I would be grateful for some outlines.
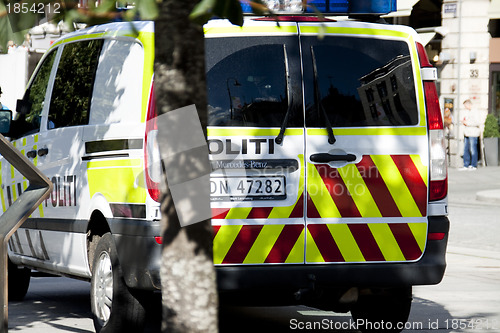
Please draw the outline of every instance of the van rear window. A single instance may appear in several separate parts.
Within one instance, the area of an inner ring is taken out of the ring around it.
[[[302,49],[304,56],[306,115],[306,125],[310,127],[325,127],[324,117],[326,112],[332,127],[395,126],[406,126],[418,124],[418,113],[415,92],[415,85],[411,59],[407,42],[383,39],[337,36],[326,36],[322,39],[305,35],[302,39]]]
[[[209,38],[206,43],[207,59],[208,111],[209,126],[282,127],[287,109],[292,110],[285,126],[290,127],[302,127],[304,119],[307,127],[326,127],[326,116],[332,127],[411,126],[419,123],[414,74],[408,42],[374,37],[330,36],[303,35],[299,36],[273,37]]]
[[[207,74],[209,125],[215,126],[280,127],[288,106],[285,55],[286,50],[282,44],[269,44],[246,47],[223,58],[210,68]]]

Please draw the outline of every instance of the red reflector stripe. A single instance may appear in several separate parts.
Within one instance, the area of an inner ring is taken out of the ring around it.
[[[303,193],[302,193],[299,198],[289,217],[292,218],[304,217],[304,198]]]
[[[298,239],[303,229],[303,225],[285,225],[273,247],[266,258],[265,263],[284,263]]]
[[[262,225],[244,225],[241,229],[232,245],[224,259],[222,263],[225,264],[238,263],[242,263],[256,240],[263,227]]]
[[[154,237],[156,242],[156,243],[161,245],[162,243],[162,237],[160,236],[156,236]]]
[[[253,207],[245,218],[248,219],[265,219],[269,218],[274,207]],[[299,198],[295,204],[292,211],[289,216],[282,216],[279,218],[300,218],[304,216],[304,211],[303,193],[301,193]],[[211,208],[212,214],[212,219],[226,219],[229,213],[232,208]],[[235,207],[236,210],[240,209],[239,207]]]
[[[220,225],[216,226],[213,226],[213,238],[215,238],[217,234],[221,227]]]
[[[386,261],[374,237],[369,228],[367,224],[349,224],[348,226],[358,245],[366,261]]]
[[[227,215],[229,211],[229,208],[212,208],[212,219],[224,219]]]
[[[340,213],[344,217],[362,217],[344,182],[340,175],[336,170],[332,174],[332,169],[329,165],[323,164],[317,164],[316,168],[332,198],[336,206]]]
[[[307,217],[310,218],[319,218],[321,217],[318,211],[309,194],[307,194]]]
[[[260,219],[258,218],[264,219],[268,217],[271,212],[273,208],[274,207],[254,207],[250,212],[247,217],[247,219]]]
[[[444,239],[446,234],[444,233],[429,233],[428,236],[428,240],[442,240]]]
[[[390,223],[389,226],[406,260],[415,260],[419,258],[423,254],[411,230],[407,224],[402,224]]]
[[[369,155],[365,155],[361,161],[356,165],[362,176],[364,173],[363,179],[379,210],[383,217],[400,217],[402,216],[386,184],[380,175],[379,172],[372,159]]]
[[[391,156],[406,184],[419,209],[422,216],[426,216],[427,202],[427,187],[424,182],[418,170],[412,160],[410,156],[406,155],[393,155]]]
[[[345,261],[339,249],[328,228],[327,225],[322,224],[320,225],[309,225],[308,230],[315,242],[317,247],[321,254],[325,262],[343,262]]]

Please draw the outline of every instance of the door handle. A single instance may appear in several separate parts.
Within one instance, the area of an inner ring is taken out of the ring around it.
[[[313,162],[321,163],[325,163],[337,161],[346,161],[351,162],[356,160],[356,156],[353,154],[349,154],[335,155],[327,153],[318,153],[310,156],[310,160]]]
[[[35,158],[37,156],[37,152],[34,150],[30,151],[29,150],[26,154],[27,157],[30,158]]]
[[[48,148],[42,148],[38,150],[38,156],[44,156],[48,154]]]

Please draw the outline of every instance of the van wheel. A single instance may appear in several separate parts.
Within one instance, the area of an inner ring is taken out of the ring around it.
[[[145,324],[145,310],[139,299],[138,294],[126,286],[118,260],[116,248],[114,242],[110,233],[105,233],[97,244],[93,261],[93,265],[91,283],[91,308],[93,316],[94,325],[96,332],[108,333],[129,332],[142,332]]]
[[[27,293],[29,287],[31,275],[31,270],[27,268],[20,268],[9,260],[8,263],[8,297],[9,301],[22,301]]]
[[[402,331],[408,319],[411,307],[412,297],[412,287],[406,288],[399,288],[376,291],[368,295],[360,295],[358,300],[351,310],[352,317],[358,325],[357,329],[364,333],[373,332],[385,332],[398,333]]]

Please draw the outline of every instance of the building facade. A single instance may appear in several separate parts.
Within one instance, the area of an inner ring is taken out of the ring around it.
[[[491,36],[489,30],[490,22],[489,13],[491,4],[491,0],[443,0],[442,9],[442,26],[447,32],[441,43],[441,51],[435,60],[440,74],[440,93],[441,105],[446,113],[451,112],[452,123],[448,130],[449,156],[450,166],[455,167],[462,167],[463,143],[463,128],[461,122],[464,109],[463,102],[468,99],[472,100],[473,108],[485,119],[487,112],[494,112],[491,107],[490,82],[490,50]]]

